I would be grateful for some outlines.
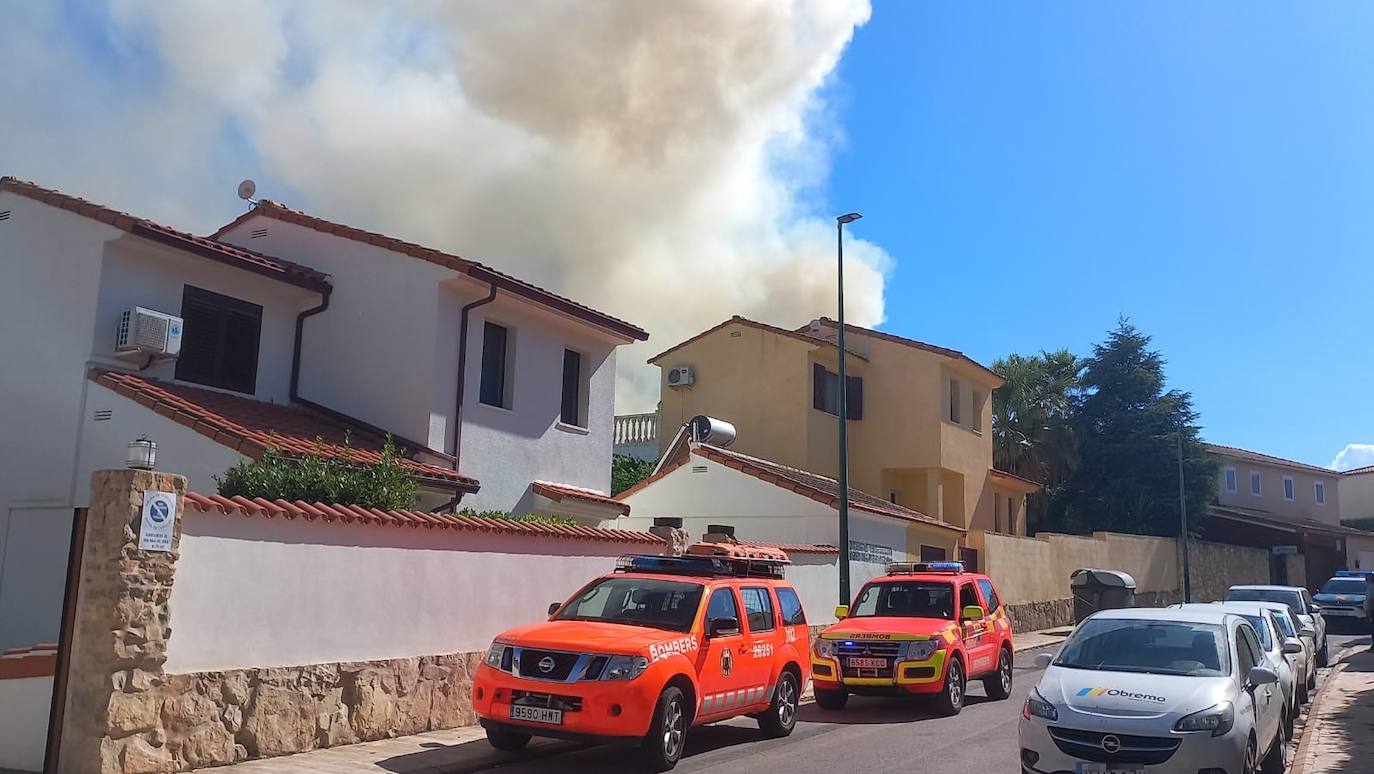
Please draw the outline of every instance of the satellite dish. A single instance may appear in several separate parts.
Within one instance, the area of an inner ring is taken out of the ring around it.
[[[244,179],[238,186],[237,191],[238,197],[244,200],[251,201],[256,191],[256,186],[253,180],[249,179]]]

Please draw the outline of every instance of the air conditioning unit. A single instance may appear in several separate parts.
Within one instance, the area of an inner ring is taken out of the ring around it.
[[[668,385],[675,388],[688,387],[693,384],[695,379],[694,370],[691,366],[683,366],[672,367],[668,372],[667,379]]]
[[[122,312],[117,329],[115,351],[120,354],[137,353],[174,358],[179,355],[183,329],[183,320],[179,317],[140,307],[132,307]]]

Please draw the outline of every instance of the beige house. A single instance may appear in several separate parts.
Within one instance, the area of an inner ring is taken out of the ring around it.
[[[1004,382],[997,374],[958,351],[856,326],[846,326],[846,354],[850,486],[960,528],[1024,535],[1025,496],[1037,488],[1036,484],[992,469],[991,392]],[[838,476],[838,372],[837,323],[823,318],[793,331],[736,316],[657,355],[648,362],[661,367],[660,454],[692,416],[704,414],[733,423],[738,431],[735,451],[832,478]]]
[[[1339,493],[1339,517],[1343,521],[1358,519],[1374,519],[1374,465],[1347,471],[1340,475],[1337,486]]]

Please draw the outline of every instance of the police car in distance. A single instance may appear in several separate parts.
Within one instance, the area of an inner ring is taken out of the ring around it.
[[[1020,761],[1022,774],[1154,774],[1158,772],[1197,772],[1201,774],[1251,774],[1257,770],[1277,774],[1287,766],[1282,722],[1283,698],[1255,631],[1243,617],[1220,610],[1123,609],[1098,612],[1079,625],[1056,656],[1042,655],[1036,660],[1047,668],[1024,705],[1019,730]]]
[[[1322,615],[1332,625],[1342,622],[1363,629],[1366,625],[1364,605],[1366,596],[1366,575],[1372,574],[1367,571],[1341,570],[1324,584],[1314,597],[1314,601],[1321,607]]]

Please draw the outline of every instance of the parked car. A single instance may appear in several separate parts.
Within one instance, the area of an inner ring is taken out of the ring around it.
[[[1327,666],[1328,658],[1327,627],[1319,606],[1315,604],[1308,590],[1300,587],[1264,585],[1238,585],[1229,588],[1226,597],[1226,601],[1256,601],[1281,602],[1288,605],[1300,623],[1313,629],[1316,649],[1316,665],[1322,667]]]
[[[1230,602],[1226,603],[1193,603],[1170,606],[1175,609],[1194,610],[1212,610],[1219,609],[1242,616],[1255,629],[1269,664],[1279,677],[1278,683],[1284,696],[1284,718],[1285,732],[1290,739],[1293,734],[1294,724],[1300,710],[1299,687],[1303,687],[1303,696],[1306,696],[1306,673],[1298,673],[1290,659],[1295,655],[1304,653],[1304,644],[1296,637],[1285,637],[1267,605],[1272,603]]]
[[[504,632],[494,640],[475,676],[472,702],[492,746],[505,751],[521,750],[534,736],[635,743],[653,771],[671,770],[681,757],[691,727],[743,715],[754,716],[765,735],[778,738],[793,732],[799,699],[809,679],[808,629],[797,591],[783,579],[784,552],[734,544],[706,543],[693,545],[685,557],[640,556],[622,558],[616,572],[593,580],[565,602],[551,605],[549,621]]]
[[[1354,629],[1365,630],[1367,626],[1364,607],[1367,588],[1366,573],[1358,571],[1339,571],[1335,576],[1325,582],[1314,597],[1314,601],[1320,606],[1322,616],[1329,625],[1344,624]]]
[[[1282,603],[1259,602],[1254,604],[1267,608],[1271,618],[1278,627],[1284,638],[1296,637],[1303,648],[1299,652],[1286,655],[1298,678],[1298,704],[1306,704],[1309,699],[1309,691],[1316,687],[1316,666],[1314,632],[1308,627],[1301,626],[1287,605]]]
[[[816,702],[822,709],[842,710],[850,695],[929,695],[940,713],[951,716],[962,711],[967,681],[981,678],[988,697],[1005,700],[1011,692],[1014,654],[1011,622],[990,577],[965,571],[961,562],[901,563],[888,564],[886,575],[867,581],[856,596],[853,607],[840,605],[835,612],[841,620],[824,630],[814,643],[811,660]]]
[[[1254,772],[1261,764],[1266,774],[1278,774],[1286,768],[1287,738],[1282,718],[1283,698],[1276,685],[1279,677],[1268,664],[1254,628],[1242,617],[1222,610],[1124,609],[1098,612],[1079,625],[1057,654],[1036,659],[1047,668],[1025,703],[1019,728],[1020,763],[1023,774],[1071,771],[1179,771]]]

